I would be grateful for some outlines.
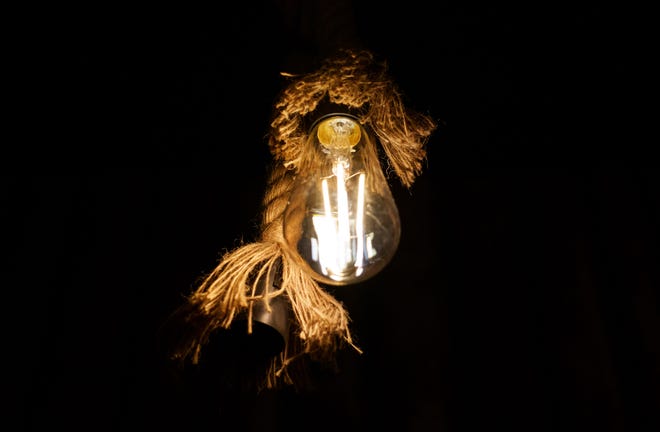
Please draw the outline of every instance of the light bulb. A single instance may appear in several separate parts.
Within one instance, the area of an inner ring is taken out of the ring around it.
[[[330,114],[316,121],[310,131],[308,144],[313,156],[303,163],[304,167],[295,181],[284,216],[284,236],[287,243],[300,257],[314,279],[320,282],[332,285],[346,285],[366,280],[380,271],[390,262],[399,244],[401,227],[398,210],[380,165],[374,140],[354,116],[346,114]]]

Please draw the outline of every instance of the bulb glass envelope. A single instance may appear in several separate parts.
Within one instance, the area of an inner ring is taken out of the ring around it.
[[[335,285],[345,285],[359,282],[374,276],[389,263],[396,251],[400,238],[400,223],[398,210],[379,162],[374,139],[354,116],[346,114],[329,114],[316,121],[310,131],[308,144],[313,150],[314,159],[305,163],[305,168],[296,179],[284,217],[284,236],[290,247],[297,252],[314,279],[320,282]]]

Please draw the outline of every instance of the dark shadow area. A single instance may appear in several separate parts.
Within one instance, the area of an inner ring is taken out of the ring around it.
[[[394,431],[563,431],[640,432],[660,431],[659,192],[656,163],[631,128],[630,71],[634,68],[626,27],[632,24],[607,6],[474,6],[414,1],[392,6],[376,2],[265,1],[224,3],[208,10],[180,6],[59,8],[21,37],[35,42],[16,111],[29,118],[20,141],[8,143],[0,192],[5,254],[4,289],[12,298],[5,301],[8,368],[22,430],[113,431],[311,431],[364,430],[384,425]],[[264,369],[267,348],[279,339],[262,327],[250,338],[239,328],[215,335],[199,365],[179,367],[168,359],[163,330],[168,318],[225,251],[256,238],[271,156],[266,142],[274,101],[287,82],[280,72],[311,72],[325,56],[344,45],[367,47],[386,62],[408,105],[437,119],[423,172],[409,190],[392,178],[391,188],[401,215],[402,238],[394,259],[381,273],[360,285],[330,289],[350,313],[352,333],[363,354],[346,347],[333,365],[308,364],[305,387],[254,392],[253,371]]]

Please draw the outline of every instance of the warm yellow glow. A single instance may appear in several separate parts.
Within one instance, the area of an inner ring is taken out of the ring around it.
[[[348,149],[354,146],[359,142],[361,135],[360,126],[354,121],[346,117],[332,117],[321,122],[318,127],[317,136],[321,144],[328,149]]]

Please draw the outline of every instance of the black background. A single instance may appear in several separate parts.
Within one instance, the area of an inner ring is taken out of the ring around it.
[[[2,191],[7,292],[19,298],[5,303],[7,323],[6,357],[18,360],[6,373],[17,385],[18,414],[25,430],[260,430],[357,430],[385,426],[394,430],[654,431],[659,430],[658,189],[654,182],[654,163],[628,128],[631,56],[627,45],[628,23],[618,11],[600,6],[431,4],[423,3],[273,1],[221,3],[210,9],[158,5],[151,9],[111,5],[39,11],[44,23],[30,23],[16,38],[34,41],[38,50],[22,52],[32,66],[12,64],[27,84],[14,86],[23,95],[13,114],[25,115],[28,124],[6,154]],[[341,45],[360,45],[385,60],[409,107],[431,115],[440,125],[429,141],[425,170],[410,189],[390,183],[402,218],[402,239],[395,258],[383,272],[362,284],[334,290],[350,314],[352,332],[363,354],[348,349],[338,353],[337,371],[317,370],[312,384],[301,392],[288,388],[253,395],[226,383],[236,368],[229,359],[206,359],[200,369],[176,370],[165,358],[160,328],[202,274],[212,269],[222,252],[256,237],[270,156],[266,142],[274,100],[287,83],[279,72],[312,72],[320,60]]]

